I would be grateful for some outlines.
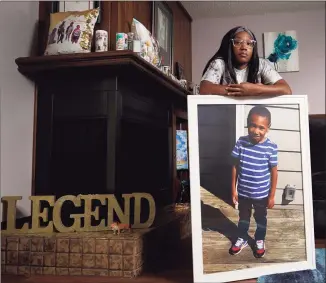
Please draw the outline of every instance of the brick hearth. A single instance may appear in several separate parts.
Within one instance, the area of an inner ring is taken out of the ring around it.
[[[1,235],[1,266],[2,274],[25,275],[25,276],[40,275],[63,275],[76,276],[80,275],[97,276],[124,277],[134,277],[138,276],[149,266],[155,264],[155,260],[159,257],[166,251],[179,245],[182,238],[190,235],[190,215],[189,208],[176,211],[171,210],[160,215],[154,228],[134,230],[130,233],[126,232],[114,236],[112,231],[98,232],[76,233],[32,234]]]

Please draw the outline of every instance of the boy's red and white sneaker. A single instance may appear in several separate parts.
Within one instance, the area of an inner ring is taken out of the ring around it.
[[[244,248],[248,246],[248,242],[245,240],[241,238],[238,238],[236,242],[232,245],[229,251],[231,255],[235,255],[240,253]]]
[[[254,254],[256,258],[262,258],[265,254],[265,241],[263,240],[257,240],[255,244],[255,249]]]

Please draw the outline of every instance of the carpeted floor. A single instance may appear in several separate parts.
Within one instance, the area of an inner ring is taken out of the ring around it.
[[[310,270],[294,272],[287,273],[281,274],[277,274],[259,277],[257,280],[257,283],[273,283],[277,282],[288,283],[322,283],[326,282],[325,257],[325,248],[316,248],[316,270]]]

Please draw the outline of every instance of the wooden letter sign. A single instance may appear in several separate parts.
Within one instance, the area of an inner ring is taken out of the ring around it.
[[[16,209],[17,201],[23,198],[20,196],[10,196],[2,197],[1,201],[5,203],[7,208],[6,215],[7,228],[1,232],[4,234],[27,233],[51,233],[55,231],[62,232],[79,232],[100,231],[109,230],[110,226],[113,221],[114,211],[122,224],[130,224],[130,203],[132,198],[134,198],[134,223],[130,226],[133,228],[148,228],[154,223],[156,207],[154,199],[150,194],[142,193],[122,194],[124,205],[123,210],[120,206],[115,196],[110,194],[104,195],[65,195],[56,200],[54,196],[29,196],[32,203],[32,215],[31,228],[26,222],[21,229],[16,229]],[[84,207],[84,213],[69,215],[74,220],[72,225],[68,227],[63,224],[61,217],[62,206],[67,201],[72,202],[75,207]],[[92,210],[92,205],[94,200],[99,201],[103,206],[107,205],[107,223],[105,223],[105,219],[101,219],[100,223],[96,226],[91,225],[92,216],[96,220],[100,221],[99,212],[99,206]],[[140,222],[141,204],[141,199],[147,199],[149,206],[149,215],[147,221],[143,223]],[[53,210],[53,219],[49,222],[49,208],[42,209],[41,202],[46,202]],[[40,222],[41,219],[48,225],[41,227]],[[84,224],[82,225],[82,220]]]

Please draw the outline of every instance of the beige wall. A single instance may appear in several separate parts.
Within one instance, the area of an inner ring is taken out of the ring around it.
[[[238,25],[244,25],[251,29],[255,34],[257,38],[259,55],[263,56],[263,32],[292,30],[296,30],[299,43],[299,72],[285,73],[281,74],[290,84],[294,94],[300,95],[301,94],[308,95],[310,114],[325,114],[325,9],[316,11],[311,11],[287,13],[268,13],[268,11],[263,15],[252,15],[236,17],[205,19],[194,20],[192,24],[192,75],[194,83],[199,83],[203,69],[207,62],[219,48],[221,40],[228,30]],[[254,1],[251,5],[256,5]]]
[[[1,36],[0,45],[0,86],[1,140],[1,170],[0,174],[1,186],[1,196],[16,195],[23,196],[23,200],[18,204],[18,217],[24,216],[30,214],[30,204],[27,198],[31,193],[32,171],[33,122],[34,100],[34,85],[17,71],[17,66],[14,60],[18,57],[29,56],[31,47],[35,41],[35,28],[38,17],[38,2],[0,2],[0,32]],[[2,206],[1,204],[0,215],[2,215]]]

